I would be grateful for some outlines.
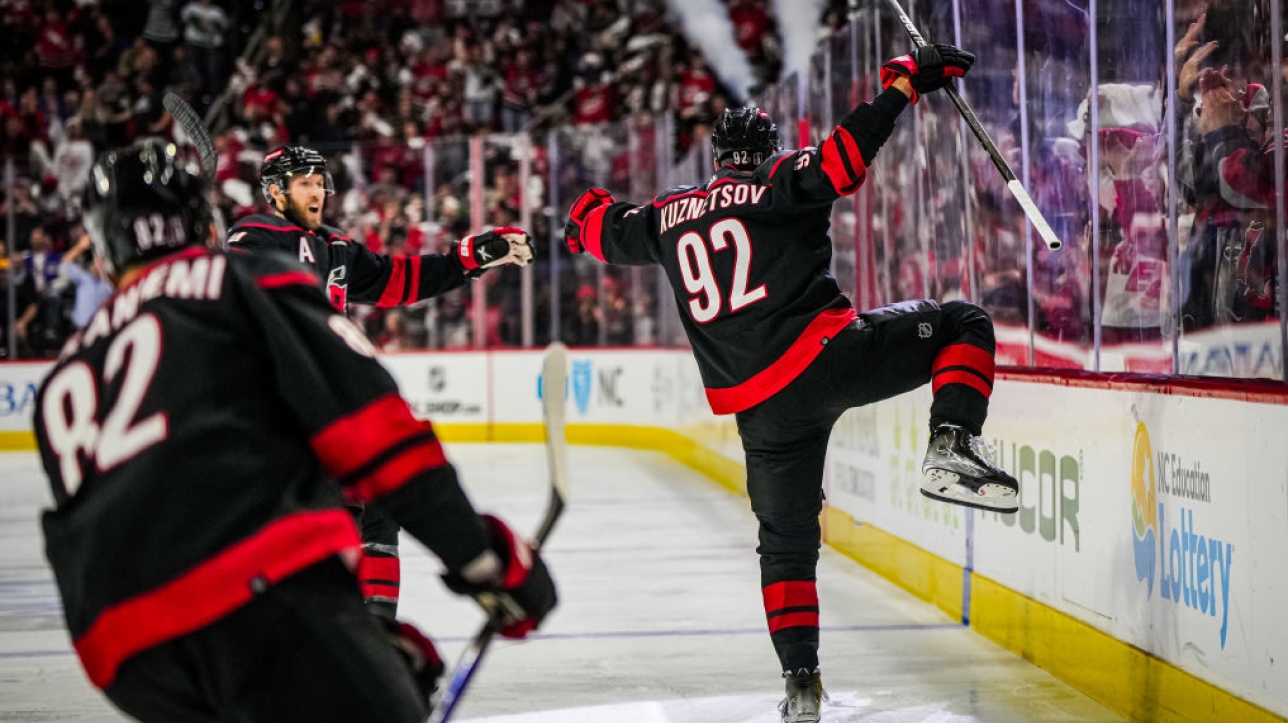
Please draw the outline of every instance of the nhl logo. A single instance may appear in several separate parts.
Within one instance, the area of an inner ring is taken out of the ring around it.
[[[920,322],[917,328],[919,339],[929,339],[933,334],[933,329],[930,323],[924,322]]]

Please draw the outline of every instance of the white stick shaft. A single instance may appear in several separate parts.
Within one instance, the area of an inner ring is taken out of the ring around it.
[[[953,86],[949,84],[945,91],[1006,182],[1008,189],[1019,203],[1024,213],[1049,249],[1054,250],[1061,248],[1062,244],[1034,202],[994,144],[970,107]],[[915,46],[921,47],[927,44],[897,0],[887,0],[888,4],[898,17]]]

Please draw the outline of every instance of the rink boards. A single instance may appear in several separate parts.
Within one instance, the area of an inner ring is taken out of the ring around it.
[[[1003,372],[995,388],[986,435],[997,447],[1001,464],[1022,480],[1022,510],[1012,517],[972,511],[926,500],[918,492],[919,467],[926,443],[928,388],[846,414],[832,436],[826,478],[825,536],[830,544],[1133,720],[1281,720],[1288,711],[1288,627],[1281,622],[1288,598],[1283,552],[1288,549],[1288,445],[1282,443],[1288,408],[1272,395],[1240,399],[1193,390]],[[567,385],[570,442],[662,449],[737,492],[742,484],[741,450],[731,418],[710,415],[692,357],[685,351],[572,350]],[[432,419],[443,438],[456,441],[538,441],[540,437],[540,351],[407,353],[382,357],[416,412]],[[0,448],[30,448],[35,391],[47,364],[0,364]]]

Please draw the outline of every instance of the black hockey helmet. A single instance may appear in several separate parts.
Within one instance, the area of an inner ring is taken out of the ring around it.
[[[206,196],[199,163],[195,157],[185,157],[175,144],[151,140],[104,154],[93,166],[87,196],[84,223],[93,245],[109,273],[116,274],[133,264],[144,263],[165,256],[185,247],[207,244],[214,215]]]
[[[741,168],[756,168],[782,147],[777,126],[766,112],[754,106],[726,109],[715,124],[711,135],[712,147],[718,165],[731,165]]]
[[[275,204],[269,190],[270,186],[277,185],[281,191],[285,192],[292,176],[299,174],[308,175],[318,173],[322,175],[327,195],[333,195],[335,191],[334,183],[325,158],[319,151],[300,146],[282,146],[271,151],[264,156],[260,174],[261,191],[264,198],[270,205]]]

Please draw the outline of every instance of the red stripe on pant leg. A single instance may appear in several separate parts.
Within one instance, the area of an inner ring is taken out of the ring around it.
[[[762,591],[766,613],[769,614],[785,608],[806,607],[818,607],[818,597],[816,583],[812,581],[783,581],[766,586]]]
[[[367,583],[360,584],[361,593],[364,598],[385,598],[394,600],[398,600],[400,596],[400,586],[383,584]]]
[[[358,566],[358,577],[364,584],[368,581],[377,580],[396,583],[400,581],[400,560],[396,557],[374,557],[365,553]]]
[[[787,628],[798,627],[818,627],[819,623],[819,612],[795,612],[768,618],[769,632],[773,633]]]
[[[949,367],[967,367],[980,373],[991,384],[994,379],[995,363],[994,355],[979,347],[969,344],[962,343],[947,346],[940,350],[932,365],[932,370],[936,371]]]
[[[937,393],[945,385],[958,383],[967,385],[978,391],[987,398],[991,396],[991,387],[977,375],[963,370],[955,370],[935,374],[932,381],[932,392]]]

